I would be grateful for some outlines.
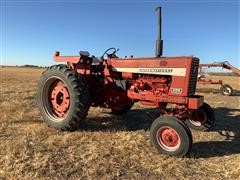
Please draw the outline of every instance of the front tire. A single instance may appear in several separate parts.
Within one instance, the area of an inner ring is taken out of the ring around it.
[[[86,83],[84,77],[78,77],[78,75],[75,71],[68,68],[64,65],[55,65],[50,67],[45,71],[43,73],[38,83],[37,100],[38,105],[44,121],[51,127],[63,130],[67,130],[72,131],[77,129],[82,121],[86,118],[90,103],[88,88]]]
[[[192,111],[190,118],[186,120],[186,124],[192,129],[201,131],[205,131],[208,130],[214,126],[215,120],[215,114],[211,106],[206,103],[204,103],[199,109],[195,110]]]
[[[183,122],[179,121],[177,118],[168,116],[162,116],[158,118],[152,123],[150,130],[150,133],[151,141],[154,146],[160,153],[169,155],[173,156],[182,157],[186,155],[189,151],[191,149],[192,143],[192,135],[190,131],[187,126],[184,125]]]

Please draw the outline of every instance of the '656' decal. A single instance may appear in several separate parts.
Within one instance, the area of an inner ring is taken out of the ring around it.
[[[176,94],[181,94],[183,89],[181,88],[172,88],[170,89],[171,93]]]

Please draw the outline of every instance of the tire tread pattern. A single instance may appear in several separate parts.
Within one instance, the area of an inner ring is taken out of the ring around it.
[[[88,113],[88,112],[90,105],[90,97],[87,84],[84,77],[78,75],[76,71],[70,69],[65,65],[61,64],[59,65],[54,65],[49,67],[43,72],[38,84],[38,94],[37,92],[38,105],[40,106],[42,105],[41,100],[41,88],[44,84],[44,80],[51,74],[49,73],[56,73],[54,72],[61,73],[66,78],[70,87],[67,87],[72,89],[73,94],[72,92],[74,98],[72,99],[73,104],[71,107],[73,108],[72,113],[68,119],[63,123],[59,125],[58,123],[58,125],[45,116],[43,119],[50,127],[52,127],[63,130],[72,131],[78,129],[80,125],[85,119]],[[42,114],[44,114],[43,111]],[[41,111],[41,106],[40,109]]]

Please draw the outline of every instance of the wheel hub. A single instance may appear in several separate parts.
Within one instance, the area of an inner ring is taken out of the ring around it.
[[[70,96],[66,86],[61,82],[58,82],[53,88],[51,92],[51,102],[53,110],[59,117],[64,117],[66,114],[69,108],[70,102]]]
[[[173,128],[169,127],[163,127],[159,129],[157,135],[157,139],[160,146],[164,149],[168,151],[173,151],[177,150],[180,146],[181,141],[179,136],[178,134]]]
[[[164,144],[169,147],[173,147],[177,145],[178,143],[178,136],[174,130],[172,129],[167,129],[163,130],[160,136],[161,139]]]
[[[225,94],[229,94],[231,92],[230,88],[225,87],[223,90],[224,95]]]

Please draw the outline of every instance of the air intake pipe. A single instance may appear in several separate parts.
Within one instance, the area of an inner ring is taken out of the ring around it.
[[[157,32],[158,34],[156,42],[156,51],[155,53],[156,57],[160,57],[162,56],[163,48],[163,40],[161,38],[161,23],[162,25],[161,18],[161,7],[157,7],[156,9],[158,18],[158,32]]]

